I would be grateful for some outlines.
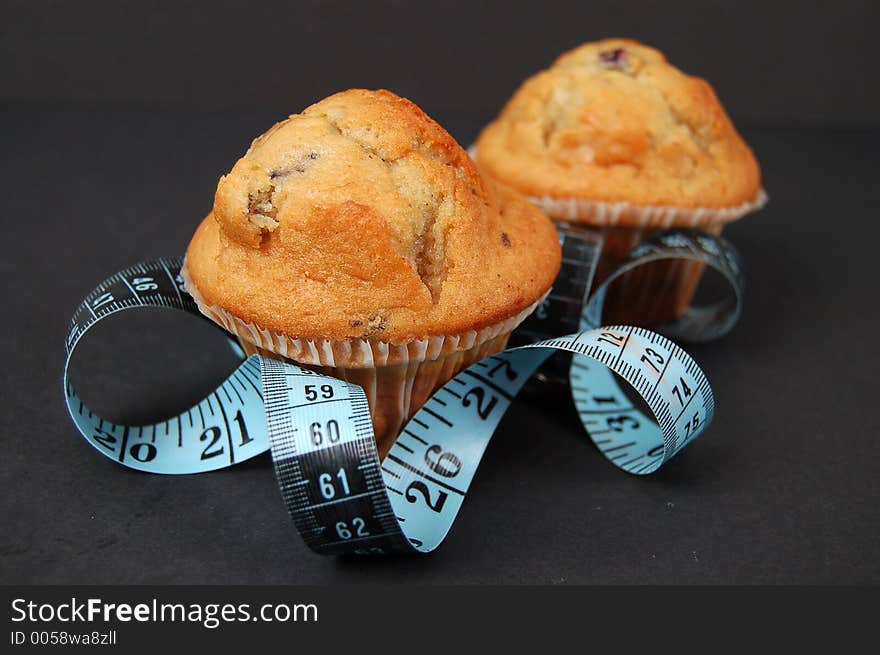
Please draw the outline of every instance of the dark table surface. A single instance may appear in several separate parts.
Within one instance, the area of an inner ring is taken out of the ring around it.
[[[735,224],[726,233],[742,252],[749,278],[744,315],[735,330],[721,341],[687,348],[710,377],[717,401],[716,419],[705,435],[653,477],[633,477],[611,467],[583,435],[564,389],[517,401],[500,426],[451,535],[433,556],[368,560],[318,557],[305,547],[283,510],[267,454],[227,471],[183,477],[150,476],[122,468],[87,447],[68,418],[61,397],[62,344],[70,315],[82,296],[109,273],[138,260],[183,252],[196,223],[210,208],[216,180],[275,117],[266,115],[6,112],[0,121],[4,296],[2,451],[0,455],[0,583],[319,583],[392,581],[442,583],[819,583],[880,582],[879,413],[874,410],[878,364],[877,240],[880,133],[786,129],[743,130],[761,160],[771,201],[763,212]],[[107,417],[139,422],[183,409],[234,367],[234,359],[210,327],[168,312],[129,313],[98,327],[74,364],[85,398]],[[439,117],[463,144],[473,138],[482,120]]]

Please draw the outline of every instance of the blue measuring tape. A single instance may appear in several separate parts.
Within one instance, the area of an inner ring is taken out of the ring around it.
[[[225,468],[270,450],[283,501],[300,534],[310,547],[321,554],[431,552],[444,540],[461,506],[485,450],[502,416],[526,382],[554,352],[571,352],[570,390],[583,426],[595,445],[616,466],[632,474],[651,474],[702,433],[713,419],[714,401],[708,381],[695,362],[675,343],[655,332],[631,326],[599,326],[604,292],[616,276],[647,261],[683,257],[702,260],[723,274],[733,292],[712,307],[690,310],[668,330],[682,337],[709,338],[729,330],[738,317],[743,279],[737,254],[725,240],[695,231],[673,231],[635,249],[626,263],[583,303],[602,242],[594,234],[561,230],[564,262],[559,287],[523,326],[524,334],[545,335],[576,319],[582,331],[512,348],[471,365],[437,390],[408,423],[382,462],[377,455],[367,398],[360,387],[287,362],[256,355],[247,358],[218,388],[188,411],[148,426],[119,425],[97,416],[83,404],[70,382],[68,368],[76,347],[92,326],[110,316],[133,308],[162,307],[202,316],[182,285],[181,258],[160,259],[132,266],[106,279],[87,296],[75,312],[67,339],[63,381],[66,406],[81,435],[99,452],[125,466],[150,473],[189,474]],[[639,409],[621,387],[621,380],[630,386],[649,412]]]

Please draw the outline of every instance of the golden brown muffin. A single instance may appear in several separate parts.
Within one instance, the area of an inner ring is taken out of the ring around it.
[[[539,72],[521,85],[498,117],[483,130],[475,146],[481,172],[527,194],[554,219],[604,228],[605,244],[596,281],[603,279],[634,245],[652,236],[657,229],[675,226],[698,226],[717,234],[722,225],[760,207],[765,202],[757,160],[734,127],[708,82],[674,68],[658,50],[628,39],[609,39],[583,45],[562,55],[549,69]],[[632,287],[628,301],[613,292],[607,299],[606,319],[647,324],[671,319],[688,305],[702,270],[701,264],[661,263],[625,275],[620,285]],[[648,302],[633,310],[632,291]]]
[[[487,173],[532,196],[574,197],[611,202],[688,207],[731,207],[755,200],[760,191],[760,172],[754,156],[737,132],[707,81],[687,75],[668,63],[660,51],[627,39],[611,39],[583,45],[561,56],[551,67],[531,77],[518,89],[498,118],[485,128],[477,142],[480,167]]]
[[[410,417],[435,389],[468,364],[504,348],[508,334],[547,292],[559,269],[561,254],[553,226],[543,213],[519,194],[483,180],[470,159],[452,137],[413,103],[387,91],[349,90],[332,96],[279,123],[261,135],[218,185],[212,213],[200,224],[188,248],[185,267],[186,283],[204,312],[238,335],[246,350],[280,355],[363,385],[367,393],[382,454],[387,451],[403,421]]]

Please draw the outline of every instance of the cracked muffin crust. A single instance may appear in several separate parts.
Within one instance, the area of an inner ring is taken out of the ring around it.
[[[481,178],[470,158],[451,136],[414,104],[387,91],[348,90],[329,97],[279,123],[253,141],[249,150],[218,183],[213,210],[197,229],[186,254],[187,275],[205,304],[218,307],[256,326],[297,339],[366,339],[396,344],[433,335],[456,334],[497,324],[528,309],[548,291],[558,271],[561,257],[556,233],[546,216],[520,195]]]
[[[560,56],[549,69],[539,72],[522,84],[498,117],[483,130],[477,142],[477,155],[481,171],[531,196],[691,208],[727,208],[755,202],[761,197],[760,171],[754,155],[737,132],[708,82],[674,68],[658,50],[628,39],[609,39],[583,45]],[[623,212],[618,225],[637,221],[637,217]]]
[[[254,141],[248,151],[218,183],[213,210],[201,223],[189,244],[182,276],[202,312],[236,335],[245,351],[290,360],[361,386],[367,395],[379,456],[385,456],[402,426],[440,386],[465,367],[503,349],[512,330],[550,289],[562,261],[558,238],[551,221],[522,195],[481,178],[470,158],[450,136],[414,104],[387,91],[350,90],[332,96],[279,123]]]

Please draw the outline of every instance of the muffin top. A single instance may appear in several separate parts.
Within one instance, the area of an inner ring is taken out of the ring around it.
[[[483,180],[470,159],[452,137],[413,103],[388,91],[350,90],[335,94],[280,122],[252,142],[250,149],[218,183],[213,210],[198,227],[186,253],[187,274],[204,300],[258,326],[295,338],[316,339],[364,338],[394,343],[440,334],[457,334],[495,324],[529,307],[549,289],[560,267],[559,241],[551,222],[520,194]]]
[[[497,118],[484,129],[477,142],[477,159],[483,172],[532,196],[685,207],[731,207],[756,200],[760,193],[760,172],[753,153],[740,137],[707,81],[686,74],[669,64],[660,51],[628,39],[610,39],[583,45],[562,55],[549,69],[537,73],[522,84]]]

